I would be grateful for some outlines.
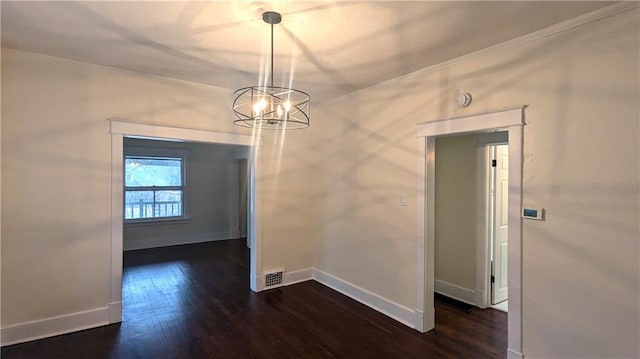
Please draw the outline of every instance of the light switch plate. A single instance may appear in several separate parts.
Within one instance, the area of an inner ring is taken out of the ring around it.
[[[408,196],[406,195],[400,195],[399,198],[399,206],[408,206]]]

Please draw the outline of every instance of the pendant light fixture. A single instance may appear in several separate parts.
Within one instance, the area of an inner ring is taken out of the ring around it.
[[[297,89],[274,86],[274,50],[273,29],[275,24],[280,24],[282,17],[278,12],[268,11],[262,14],[263,21],[271,26],[271,71],[269,75],[270,85],[266,86],[252,86],[239,89],[234,92],[233,110],[236,117],[233,123],[243,127],[273,129],[299,129],[309,127],[310,96],[306,93]]]

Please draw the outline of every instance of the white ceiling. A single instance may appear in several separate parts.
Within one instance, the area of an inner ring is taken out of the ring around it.
[[[2,46],[27,51],[159,75],[231,89],[258,84],[261,66],[268,66],[269,28],[261,19],[262,11],[275,10],[283,13],[283,22],[275,27],[275,84],[282,85],[292,81],[293,87],[309,92],[316,103],[334,97],[424,68],[549,26],[611,4],[611,2],[546,2],[466,2],[386,1],[354,2],[330,1],[304,2],[296,1],[118,2],[114,1],[42,2],[1,1]]]

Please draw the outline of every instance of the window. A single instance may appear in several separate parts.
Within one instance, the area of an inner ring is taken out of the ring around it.
[[[149,222],[180,219],[186,219],[186,208],[185,204],[186,192],[185,179],[186,151],[163,150],[147,148],[135,149],[130,148],[125,150],[125,179],[124,218],[126,222]],[[155,153],[159,155],[149,155]]]

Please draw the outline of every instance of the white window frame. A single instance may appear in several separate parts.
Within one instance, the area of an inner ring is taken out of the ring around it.
[[[135,157],[180,158],[182,162],[181,174],[182,178],[182,216],[161,217],[128,219],[124,218],[124,207],[126,204],[123,196],[123,218],[124,224],[128,226],[137,225],[169,224],[186,223],[191,221],[189,209],[189,181],[188,174],[189,150],[185,149],[153,147],[131,146],[124,146],[123,164],[127,157]],[[123,193],[125,197],[128,189],[126,185],[126,181],[123,181]],[[126,178],[126,169],[123,165],[123,178]],[[147,187],[141,187],[142,190]]]

